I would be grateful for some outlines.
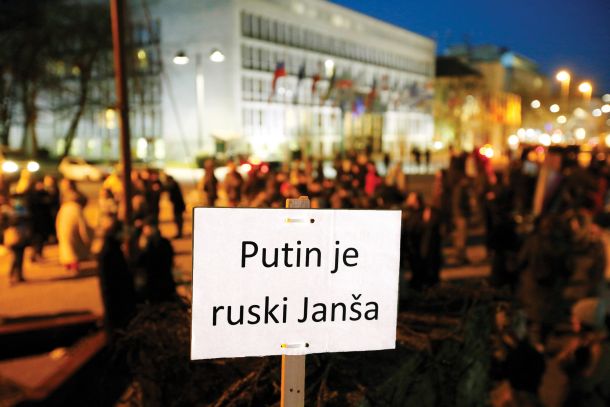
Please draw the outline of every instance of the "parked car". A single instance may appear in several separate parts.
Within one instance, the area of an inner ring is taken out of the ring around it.
[[[26,170],[32,173],[36,172],[40,169],[40,165],[37,161],[29,159],[23,152],[16,150],[11,150],[2,148],[0,151],[0,169],[6,180],[16,180],[22,170]]]
[[[98,166],[79,157],[65,157],[60,161],[58,168],[60,174],[65,178],[75,181],[100,181],[105,177],[106,173],[103,169]]]

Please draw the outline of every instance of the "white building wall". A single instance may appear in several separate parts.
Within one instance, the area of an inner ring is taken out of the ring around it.
[[[214,139],[229,140],[234,149],[254,153],[264,159],[284,159],[289,149],[297,149],[304,137],[314,138],[324,143],[323,149],[328,153],[339,143],[342,125],[340,109],[330,100],[320,102],[319,95],[324,93],[329,81],[323,78],[318,83],[318,95],[311,95],[312,76],[317,70],[317,61],[333,60],[340,74],[344,68],[363,75],[353,79],[365,94],[377,77],[379,98],[387,100],[393,96],[391,91],[381,89],[380,79],[385,75],[402,89],[414,81],[424,84],[432,79],[434,73],[435,43],[431,40],[328,2],[319,0],[158,0],[151,5],[152,17],[161,19],[161,43],[165,73],[163,80],[163,131],[167,161],[191,161],[198,152],[214,153]],[[357,58],[368,52],[379,51],[377,63],[364,62],[348,57],[242,36],[241,12],[257,15],[357,45],[350,52]],[[401,143],[429,144],[433,134],[431,114],[408,112],[409,108],[401,107],[401,112],[384,114],[383,147],[392,150]],[[262,50],[270,56],[262,67],[247,68],[242,65],[243,46]],[[278,92],[270,99],[273,71],[278,60],[283,60],[291,74],[278,80]],[[221,63],[211,62],[208,57],[213,48],[221,50],[227,59]],[[178,51],[184,51],[191,61],[185,65],[176,65],[171,62]],[[306,78],[297,85],[296,70],[306,60]],[[203,96],[198,103],[197,78],[202,73],[205,80]],[[382,66],[397,62],[393,58],[401,57],[407,62],[399,67]],[[196,62],[197,53],[201,59],[199,73]],[[299,92],[299,99],[294,103],[295,92]],[[424,73],[420,70],[423,63],[427,69]]]

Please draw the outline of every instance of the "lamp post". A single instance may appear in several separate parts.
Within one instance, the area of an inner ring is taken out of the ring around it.
[[[561,83],[561,96],[562,102],[566,103],[567,104],[569,97],[569,91],[571,76],[568,71],[564,70],[560,70],[555,76],[557,80]]]
[[[578,90],[583,94],[583,101],[588,104],[590,102],[592,93],[592,86],[590,82],[586,81],[579,84]]]
[[[198,136],[198,150],[203,150],[204,126],[203,119],[205,100],[205,80],[203,68],[203,62],[201,53],[197,52],[195,54],[195,84],[196,94],[197,112],[196,116],[197,120]],[[177,65],[184,65],[188,64],[190,60],[187,54],[182,49],[176,53],[173,59],[173,63]],[[225,59],[224,54],[218,49],[215,48],[210,51],[209,56],[210,61],[217,63],[222,63]]]

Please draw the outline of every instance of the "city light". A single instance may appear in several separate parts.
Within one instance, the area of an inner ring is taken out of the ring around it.
[[[443,142],[439,140],[435,141],[434,140],[433,147],[435,150],[439,150],[443,148],[444,146]]]
[[[584,140],[586,136],[586,130],[583,128],[578,128],[574,130],[574,135],[576,139],[580,140]]]
[[[592,111],[592,115],[595,117],[600,117],[602,114],[602,110],[598,108],[597,108]]]
[[[555,132],[551,135],[551,139],[552,143],[557,144],[561,143],[563,140],[563,135],[559,132]]]
[[[536,99],[531,102],[531,107],[535,109],[538,109],[541,105],[540,101]]]
[[[519,144],[520,141],[518,136],[514,134],[511,134],[508,138],[508,144],[511,149],[515,149]]]
[[[557,117],[557,122],[560,124],[564,124],[568,121],[567,120],[566,116],[562,115],[561,115]]]
[[[225,56],[221,51],[217,49],[213,49],[210,54],[209,58],[212,62],[219,63],[224,61],[225,60]]]
[[[542,133],[539,137],[539,142],[544,146],[550,146],[551,144],[551,139],[550,135],[546,133]]]
[[[610,111],[610,104],[605,104],[601,107],[601,111],[604,113],[609,113]]]
[[[189,60],[188,55],[187,57],[184,51],[178,51],[176,55],[175,55],[173,59],[173,63],[177,65],[184,65],[188,64]]]
[[[28,172],[37,172],[40,168],[40,164],[35,161],[29,161],[26,166]]]
[[[556,75],[556,79],[561,82],[565,82],[567,81],[569,82],[571,77],[569,73],[565,70],[560,70]]]
[[[578,106],[575,110],[574,108],[574,116],[578,118],[584,118],[587,116],[587,112],[583,109],[579,107]]]
[[[592,91],[592,87],[590,83],[588,82],[583,82],[579,85],[578,90],[582,93],[589,93]]]
[[[608,103],[610,103],[610,94],[604,94],[602,97],[603,102]]]
[[[494,156],[494,152],[493,148],[490,144],[486,144],[479,149],[479,154],[480,154],[490,159]]]
[[[327,59],[324,64],[325,66],[325,72],[327,77],[328,77],[332,76],[335,64],[333,60],[331,59]]]
[[[579,86],[578,89],[583,95],[583,99],[587,102],[589,102],[591,98],[592,90],[592,86],[590,82],[584,81],[586,82],[582,82]]]
[[[13,173],[17,172],[19,168],[17,164],[13,161],[7,160],[9,161],[4,161],[2,164],[2,172],[7,173]]]
[[[551,111],[549,112],[555,113],[559,112],[560,108],[558,104],[554,104],[552,105],[551,105],[549,109]]]
[[[610,134],[606,135],[604,140],[607,147],[610,147]]]

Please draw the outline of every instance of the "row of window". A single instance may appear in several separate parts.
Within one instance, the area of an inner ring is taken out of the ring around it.
[[[284,51],[279,51],[247,44],[243,44],[241,50],[242,68],[268,72],[274,72],[278,63],[283,62],[287,75],[298,76],[300,70],[305,67],[304,76],[310,78],[316,75],[321,79],[329,79],[329,73],[325,66],[325,61],[317,57],[305,57],[301,54]],[[378,87],[387,87],[393,89],[403,89],[413,84],[416,80],[416,75],[404,72],[399,73],[393,72],[384,73],[374,67],[357,64],[348,64],[339,61],[333,62],[337,80],[349,78],[358,86],[371,86],[375,80]]]
[[[242,11],[241,16],[241,31],[243,36],[318,52],[399,70],[414,72],[432,76],[432,62],[417,61],[402,55],[384,51],[370,47],[365,47],[355,42],[339,39],[287,23],[274,20]]]

